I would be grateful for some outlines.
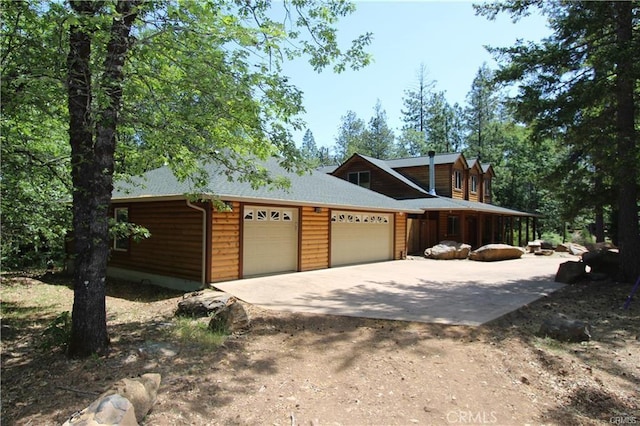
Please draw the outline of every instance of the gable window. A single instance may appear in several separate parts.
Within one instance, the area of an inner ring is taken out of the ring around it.
[[[114,250],[119,251],[129,251],[129,236],[116,236],[113,241],[113,246]],[[116,224],[116,228],[119,223],[128,223],[128,208],[114,208],[114,217]]]
[[[459,170],[455,170],[454,173],[454,181],[455,185],[454,188],[458,190],[462,190],[462,172]]]
[[[484,182],[484,193],[486,197],[491,197],[491,179],[486,179]]]
[[[470,184],[471,188],[470,187],[471,192],[476,193],[477,191],[477,186],[478,180],[476,175],[472,175]]]
[[[448,216],[447,223],[447,235],[459,235],[459,217],[457,216]]]
[[[370,171],[362,171],[360,172],[352,172],[348,173],[348,180],[349,182],[360,186],[369,189],[370,187]]]

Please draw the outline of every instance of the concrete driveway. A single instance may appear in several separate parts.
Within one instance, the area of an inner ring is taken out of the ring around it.
[[[564,286],[553,281],[559,264],[571,259],[556,254],[550,257],[526,255],[520,259],[497,262],[479,262],[467,260],[442,261],[421,259],[384,262],[246,279],[215,284],[216,288],[227,292],[244,301],[269,309],[285,311],[448,324],[479,325],[503,315],[554,291]]]

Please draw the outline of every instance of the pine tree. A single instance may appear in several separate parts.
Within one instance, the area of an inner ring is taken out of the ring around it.
[[[363,141],[359,153],[380,159],[388,159],[393,155],[395,138],[394,133],[387,123],[386,113],[382,107],[378,99],[374,108],[374,114],[370,120],[368,126],[363,135]]]
[[[345,115],[341,117],[341,122],[338,135],[335,140],[336,144],[335,148],[336,152],[336,160],[341,163],[355,153],[361,151],[363,144],[363,140],[365,129],[365,124],[363,120],[357,117],[356,113],[352,111],[348,111]]]

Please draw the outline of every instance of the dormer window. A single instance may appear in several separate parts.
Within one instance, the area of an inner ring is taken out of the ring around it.
[[[471,176],[470,189],[472,193],[476,193],[477,192],[477,188],[478,180],[476,175],[473,175]]]
[[[352,172],[348,173],[348,180],[349,182],[368,189],[370,188],[370,171],[362,171],[360,172]]]
[[[463,182],[462,176],[462,172],[459,170],[455,170],[454,173],[454,178],[455,184],[454,188],[457,190],[462,190],[462,180]]]

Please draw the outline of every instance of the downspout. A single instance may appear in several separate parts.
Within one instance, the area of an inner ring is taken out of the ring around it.
[[[432,195],[436,195],[435,184],[435,163],[434,159],[435,155],[435,151],[432,150],[428,152],[429,160],[429,194]]]
[[[186,200],[187,206],[198,211],[202,212],[202,248],[201,271],[201,287],[202,289],[206,288],[206,247],[207,237],[206,239],[207,228],[206,224],[207,216],[206,209],[192,204],[190,200]]]

